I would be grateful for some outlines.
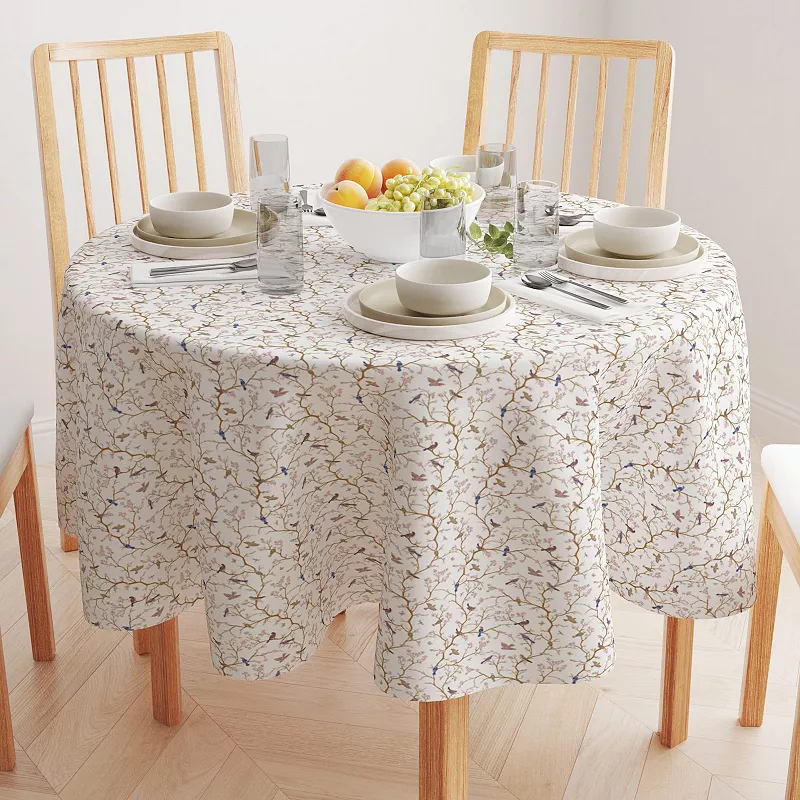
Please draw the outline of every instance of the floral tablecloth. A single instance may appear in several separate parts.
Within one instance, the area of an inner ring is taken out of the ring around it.
[[[58,326],[58,493],[61,528],[78,537],[85,615],[91,623],[106,629],[140,629],[166,620],[205,596],[214,665],[227,676],[250,679],[274,677],[312,656],[333,616],[354,603],[381,603],[374,680],[391,695],[410,700],[438,700],[512,682],[578,682],[598,676],[613,666],[614,648],[609,587],[642,607],[677,617],[719,617],[742,611],[754,600],[747,342],[734,269],[724,252],[708,241],[709,264],[702,274],[672,282],[615,285],[616,290],[655,307],[630,319],[600,325],[520,299],[516,323],[490,335],[456,342],[418,343],[386,339],[355,330],[339,316],[342,299],[355,285],[391,275],[391,266],[371,262],[344,244],[331,227],[306,229],[306,289],[294,298],[269,299],[254,283],[130,288],[124,263],[145,256],[131,249],[122,223],[80,247],[68,272]]]

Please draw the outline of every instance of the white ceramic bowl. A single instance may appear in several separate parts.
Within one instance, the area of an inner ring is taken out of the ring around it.
[[[491,290],[492,273],[490,268],[481,263],[461,258],[437,258],[416,260],[402,265],[396,269],[395,285],[398,297],[405,307],[422,314],[434,316],[447,316],[467,314],[485,305]]]
[[[334,204],[324,200],[324,187],[320,192],[319,201],[327,216],[342,239],[356,250],[374,260],[397,263],[403,263],[419,259],[420,212],[390,212],[361,210]],[[465,219],[467,227],[474,221],[486,193],[481,187],[475,186],[473,190],[475,199],[465,206]]]
[[[664,209],[644,207],[618,206],[597,211],[593,219],[593,230],[597,245],[608,252],[628,257],[639,258],[651,257],[672,249],[677,243],[680,231],[681,218],[675,213]]]
[[[471,181],[474,183],[476,174],[476,155],[460,155],[458,156],[449,156],[437,158],[430,161],[429,166],[434,169],[440,168],[445,170],[458,167],[460,171],[467,172]]]
[[[207,238],[227,231],[232,225],[234,210],[234,204],[231,196],[213,192],[191,191],[189,192],[178,192],[162,195],[150,200],[150,216],[153,226],[158,233],[169,237],[185,239],[198,239]]]

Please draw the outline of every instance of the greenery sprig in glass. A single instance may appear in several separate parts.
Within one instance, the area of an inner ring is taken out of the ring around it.
[[[513,240],[514,226],[512,222],[506,221],[502,228],[490,223],[485,234],[478,223],[474,222],[469,226],[469,236],[476,243],[478,247],[485,250],[489,253],[500,253],[509,258],[513,258]]]

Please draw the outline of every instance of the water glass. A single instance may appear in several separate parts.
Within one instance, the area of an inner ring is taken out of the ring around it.
[[[249,168],[251,209],[255,209],[257,196],[263,190],[281,189],[288,191],[290,184],[288,137],[281,134],[258,134],[250,137],[250,161]]]
[[[466,230],[464,214],[464,200],[454,206],[420,211],[420,258],[435,258],[459,256],[466,252]]]
[[[476,154],[476,183],[485,190],[486,196],[481,208],[484,216],[488,215],[490,219],[500,213],[505,213],[509,218],[513,213],[514,197],[513,193],[517,180],[517,151],[514,145],[502,143],[480,144]]]
[[[538,180],[530,180],[516,184],[515,219],[513,249],[515,263],[525,268],[532,267],[547,267],[555,265],[558,259],[559,239],[559,185],[553,182]]]
[[[259,192],[257,198],[257,268],[258,280],[263,291],[268,294],[278,296],[294,294],[302,291],[304,274],[303,257],[303,231],[302,204],[299,196],[281,189],[266,189]]]

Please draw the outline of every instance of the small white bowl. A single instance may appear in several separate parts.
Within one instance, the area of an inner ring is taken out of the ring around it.
[[[234,210],[233,198],[228,195],[213,192],[189,191],[162,195],[150,200],[150,216],[153,226],[157,232],[165,236],[184,239],[197,239],[208,238],[227,231],[232,225]]]
[[[476,175],[476,155],[460,155],[458,156],[449,156],[437,158],[430,161],[429,165],[433,170],[438,168],[446,170],[459,167],[459,171],[467,172],[471,181],[474,183]]]
[[[681,219],[678,214],[664,209],[647,207],[618,206],[597,211],[593,219],[593,230],[597,245],[610,253],[635,258],[644,258],[654,256],[672,249],[677,243],[680,231]]]
[[[403,306],[419,313],[432,316],[451,316],[471,313],[486,304],[491,290],[492,274],[491,269],[481,263],[459,258],[439,258],[435,259],[423,259],[406,263],[397,268],[395,282],[398,297]]]
[[[419,259],[420,220],[421,214],[417,212],[392,212],[360,210],[335,204],[323,199],[327,185],[320,190],[319,202],[333,226],[344,241],[357,251],[375,260],[400,264]],[[486,193],[481,187],[473,186],[474,200],[465,206],[464,212],[466,228],[474,221]]]

